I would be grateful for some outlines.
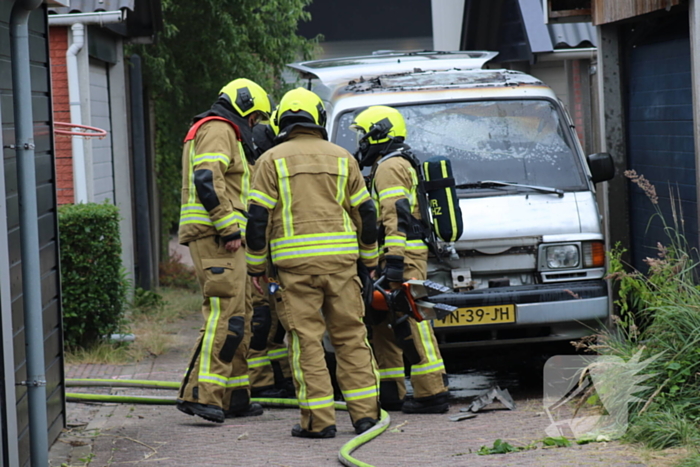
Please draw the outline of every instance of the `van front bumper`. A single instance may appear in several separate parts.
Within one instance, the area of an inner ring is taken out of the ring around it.
[[[484,289],[460,293],[450,293],[431,297],[430,301],[465,308],[477,309],[485,306],[516,305],[516,322],[492,325],[466,325],[434,328],[440,347],[444,348],[531,343],[570,340],[592,334],[606,324],[609,316],[608,292],[607,283],[603,280],[594,280],[564,283],[544,284]]]

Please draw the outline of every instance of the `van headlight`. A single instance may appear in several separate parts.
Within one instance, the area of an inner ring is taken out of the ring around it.
[[[578,246],[569,244],[570,245],[558,245],[544,246],[546,266],[549,269],[568,269],[580,267],[580,254]]]

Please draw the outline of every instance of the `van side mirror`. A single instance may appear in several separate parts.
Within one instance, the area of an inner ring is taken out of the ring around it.
[[[608,153],[597,153],[586,156],[591,175],[592,180],[594,184],[612,179],[615,174],[615,167],[611,155]]]

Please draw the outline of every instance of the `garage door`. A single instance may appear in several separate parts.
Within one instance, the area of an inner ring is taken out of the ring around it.
[[[627,124],[629,167],[652,182],[659,197],[659,204],[666,222],[673,225],[673,213],[671,207],[669,188],[676,199],[680,198],[685,234],[690,245],[697,246],[696,190],[692,110],[690,44],[687,15],[679,15],[677,20],[667,19],[656,23],[648,30],[642,25],[631,26],[626,33],[628,94]],[[630,203],[633,265],[639,269],[645,271],[644,257],[656,256],[656,242],[668,245],[670,240],[663,230],[663,223],[657,218],[651,219],[656,210],[645,193],[635,185],[631,184]]]
[[[92,147],[94,196],[94,202],[101,203],[107,199],[114,204],[114,177],[111,132],[108,69],[108,64],[102,61],[90,58],[90,101],[91,125],[108,131],[104,139],[91,138]]]

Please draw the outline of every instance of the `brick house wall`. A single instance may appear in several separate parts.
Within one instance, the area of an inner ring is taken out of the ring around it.
[[[68,27],[50,27],[50,41],[49,45],[50,55],[53,102],[53,116],[55,122],[71,122],[66,59],[66,54],[68,47]],[[71,137],[64,135],[55,135],[55,150],[57,203],[61,205],[74,203],[74,191],[72,157],[72,146]]]
[[[573,74],[572,72],[573,84],[573,106],[570,110],[578,136],[582,146],[586,148],[586,138],[584,133],[586,126],[583,105],[583,85],[582,87],[580,72],[581,74],[580,60],[573,60],[572,63]]]

